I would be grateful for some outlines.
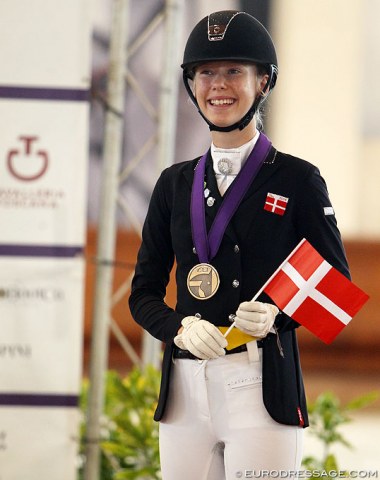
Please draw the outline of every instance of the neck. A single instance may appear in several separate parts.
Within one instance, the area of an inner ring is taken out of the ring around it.
[[[236,129],[230,132],[223,132],[211,131],[211,135],[212,141],[216,147],[221,148],[234,148],[239,147],[244,144],[251,140],[255,136],[256,130],[256,123],[254,119],[253,119],[248,126],[241,130]]]

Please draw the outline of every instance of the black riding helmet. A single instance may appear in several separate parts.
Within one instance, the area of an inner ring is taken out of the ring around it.
[[[202,113],[189,84],[189,80],[193,79],[196,65],[212,61],[230,61],[250,62],[261,66],[270,77],[263,91],[270,90],[275,86],[278,70],[276,51],[272,40],[267,30],[259,21],[247,13],[233,10],[226,10],[213,13],[202,19],[194,28],[189,37],[185,48],[182,66],[184,84],[191,99],[204,119],[208,124],[211,130],[226,132],[239,128],[241,130],[250,123],[263,97],[256,99],[251,107],[241,120],[232,125],[225,127],[219,127],[211,123]]]

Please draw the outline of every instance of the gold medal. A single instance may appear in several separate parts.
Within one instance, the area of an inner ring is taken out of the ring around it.
[[[187,278],[187,286],[189,291],[191,295],[199,300],[206,300],[212,297],[217,291],[219,287],[220,283],[219,275],[216,269],[211,265],[206,263],[202,263],[194,266],[190,271]]]

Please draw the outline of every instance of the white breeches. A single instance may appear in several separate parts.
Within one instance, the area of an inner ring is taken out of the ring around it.
[[[263,404],[262,395],[262,376],[261,349],[259,349],[259,358],[250,362],[247,352],[234,354],[203,362],[189,359],[175,359],[173,367],[168,403],[164,418],[160,424],[160,451],[162,475],[163,480],[235,480],[239,478],[265,478],[272,471],[272,478],[276,472],[294,472],[299,470],[302,457],[302,428],[280,424],[274,421],[269,415]]]

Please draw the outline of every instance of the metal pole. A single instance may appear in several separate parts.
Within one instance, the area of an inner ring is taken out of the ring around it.
[[[125,67],[127,58],[127,36],[128,0],[113,0],[113,15],[110,46],[109,73],[107,91],[108,110],[106,116],[104,154],[103,176],[97,250],[98,262],[96,278],[91,350],[90,378],[86,430],[86,460],[84,476],[85,480],[100,480],[100,418],[103,411],[104,399],[104,383],[108,360],[109,326],[113,277],[112,263],[114,258],[116,231],[116,212],[118,185],[118,175],[121,163],[123,130],[123,118],[125,87]]]
[[[180,38],[182,24],[184,4],[182,0],[166,0],[165,15],[164,54],[164,59],[161,77],[158,134],[158,163],[160,170],[174,163],[174,159],[178,101],[179,67],[180,61],[179,56]],[[142,353],[143,365],[151,364],[158,368],[160,364],[161,343],[155,339],[148,333],[144,332],[143,338]]]
[[[174,163],[176,131],[178,102],[178,91],[180,80],[180,66],[181,60],[180,55],[181,39],[184,5],[184,0],[166,0],[166,9],[165,36],[164,49],[165,55],[160,88],[159,123],[158,127],[159,165],[161,169],[168,167]]]

